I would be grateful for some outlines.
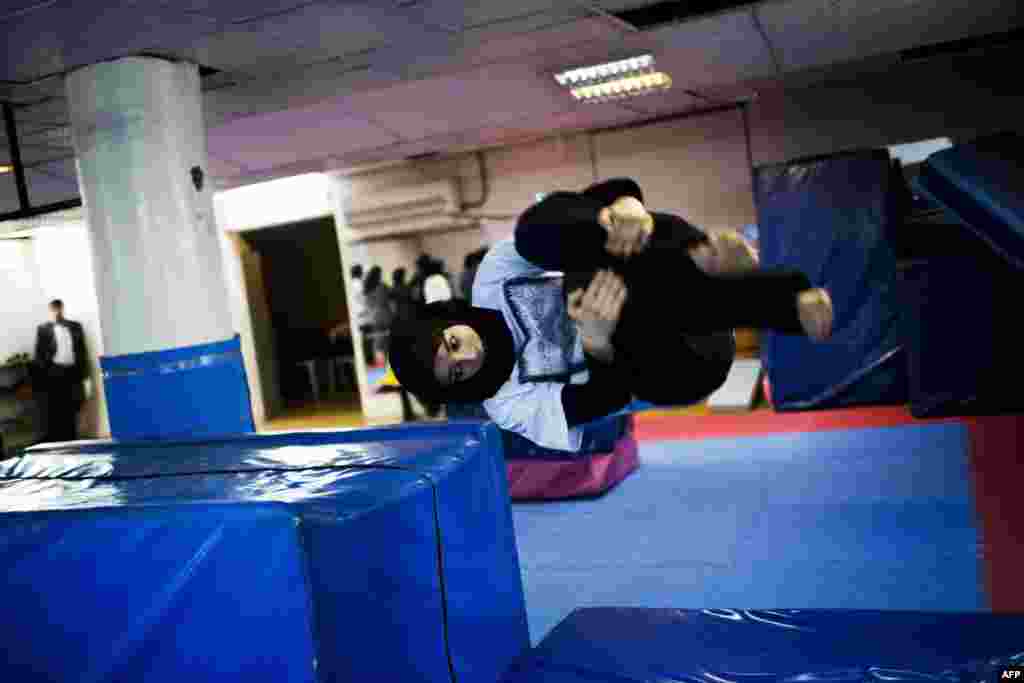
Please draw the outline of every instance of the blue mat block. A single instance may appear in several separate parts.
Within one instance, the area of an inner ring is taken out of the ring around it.
[[[604,608],[575,611],[509,673],[506,683],[556,683],[664,681],[736,682],[741,681],[828,681],[838,683],[860,683],[864,681],[971,681],[998,683],[1003,666],[1024,665],[1024,615],[1006,615],[891,611],[706,609],[698,610]]]
[[[1024,406],[1019,388],[1024,380],[1024,371],[1019,366],[1014,317],[1004,313],[1017,308],[1024,267],[1024,190],[1020,184],[1024,168],[1024,137],[1004,133],[935,153],[923,164],[915,182],[921,194],[943,207],[947,215],[962,234],[949,241],[960,248],[943,258],[927,257],[903,267],[902,280],[909,313],[908,350],[912,413],[919,417],[1020,411]]]
[[[170,440],[197,436],[224,436],[254,431],[249,392],[238,335],[227,341],[161,351],[100,358],[112,435],[121,440],[138,439]]]
[[[901,266],[900,280],[907,300],[908,324],[907,352],[910,388],[910,411],[916,417],[925,418],[955,415],[1017,413],[1024,411],[1024,397],[1020,389],[1024,381],[1024,371],[1019,362],[1015,318],[1004,313],[1017,308],[1022,277],[993,255],[986,261],[974,261],[963,258],[940,258],[914,261]]]
[[[0,566],[6,578],[0,621],[0,643],[17,643],[0,662],[0,680],[9,681],[260,681],[493,681],[530,645],[499,434],[493,425],[454,424],[167,443],[101,443],[78,447],[44,447],[0,464]]]
[[[959,424],[930,424],[871,429],[678,442],[645,442],[640,445],[641,468],[601,500],[513,506],[532,635],[535,642],[575,608],[598,606],[700,608],[727,605],[769,609],[777,607],[980,611],[989,607],[977,551],[981,541],[972,498],[966,427]]]
[[[762,357],[770,381],[773,404],[779,411],[787,411],[905,403],[907,396],[906,360],[902,350],[905,335],[896,280],[896,260],[888,239],[894,221],[902,220],[896,209],[894,177],[887,151],[852,152],[757,168],[754,182],[762,266],[792,268],[805,273],[814,285],[828,289],[834,305],[833,336],[825,343],[813,343],[805,337],[762,332]]]
[[[986,137],[933,154],[923,163],[915,180],[916,188],[929,199],[941,205],[946,211],[988,244],[991,249],[1007,262],[1018,268],[1024,268],[1024,188],[1020,185],[1024,173],[1024,137],[1011,133]]]

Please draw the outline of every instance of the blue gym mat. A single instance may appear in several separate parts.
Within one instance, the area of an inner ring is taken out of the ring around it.
[[[513,505],[532,641],[536,642],[575,608],[593,606],[694,608],[740,606],[748,609],[831,608],[930,610],[987,610],[978,557],[980,543],[970,487],[966,428],[959,424],[927,424],[878,429],[823,432],[681,442],[642,442],[640,470],[598,501]]]
[[[761,263],[765,267],[793,268],[805,273],[814,285],[827,288],[836,310],[832,334],[826,343],[814,343],[805,337],[761,331],[762,358],[770,381],[773,406],[782,411],[835,408],[862,405],[900,405],[907,399],[906,360],[902,348],[905,332],[896,283],[896,260],[887,237],[899,215],[894,211],[892,163],[886,150],[837,154],[760,167],[754,172]]]
[[[886,682],[891,683],[919,683],[931,681],[1000,683],[1020,678],[1000,678],[1004,667],[1022,664],[1024,615],[846,610],[743,610],[721,609],[696,610],[607,608],[579,610],[557,627],[540,646],[519,661],[504,683],[632,683],[641,681],[735,683],[758,681],[765,683],[821,682],[842,683]]]
[[[0,463],[0,567],[6,579],[0,614],[0,642],[11,646],[0,660],[0,682],[223,681],[227,680],[309,682],[352,680],[493,681],[529,644],[498,429],[491,425],[452,423],[340,432],[307,433],[171,443],[106,443],[35,448],[25,456]]]

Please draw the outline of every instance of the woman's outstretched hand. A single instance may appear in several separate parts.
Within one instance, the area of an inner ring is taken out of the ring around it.
[[[611,340],[617,326],[623,307],[628,295],[626,286],[621,277],[611,271],[599,271],[592,280],[586,291],[578,288],[568,295],[568,315],[577,325],[583,339],[584,347],[589,352],[599,353],[611,351]]]

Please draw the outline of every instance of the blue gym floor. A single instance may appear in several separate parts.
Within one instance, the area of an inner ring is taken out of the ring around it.
[[[980,610],[988,608],[979,565],[980,539],[971,495],[966,427],[951,423],[695,441],[656,441],[640,443],[641,468],[600,500],[513,505],[532,640],[536,643],[574,608],[592,606],[699,608],[855,608],[919,610]]]

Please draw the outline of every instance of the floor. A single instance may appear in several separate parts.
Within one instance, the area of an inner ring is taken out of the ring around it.
[[[920,610],[982,610],[990,607],[977,549],[984,547],[970,487],[972,478],[966,426],[953,422],[908,425],[904,408],[881,409],[836,419],[828,413],[781,416],[758,409],[739,419],[700,406],[648,412],[636,416],[642,467],[612,492],[597,500],[514,505],[514,515],[532,638],[535,643],[574,608],[592,606],[795,608],[878,608]],[[266,425],[265,431],[366,427],[355,396],[292,407]]]
[[[286,407],[284,411],[265,423],[261,431],[288,431],[310,429],[354,428],[367,426],[359,402],[357,395],[330,398],[319,402],[310,402]]]
[[[959,423],[885,424],[892,416],[882,415],[876,426],[852,429],[829,426],[780,433],[660,438],[657,431],[640,444],[641,469],[603,497],[595,500],[513,505],[513,510],[532,640],[536,642],[575,608],[592,606],[775,609],[845,608],[928,610],[982,610],[990,608],[979,552],[984,547],[972,493],[967,428]],[[676,432],[699,431],[707,418],[676,419]]]

